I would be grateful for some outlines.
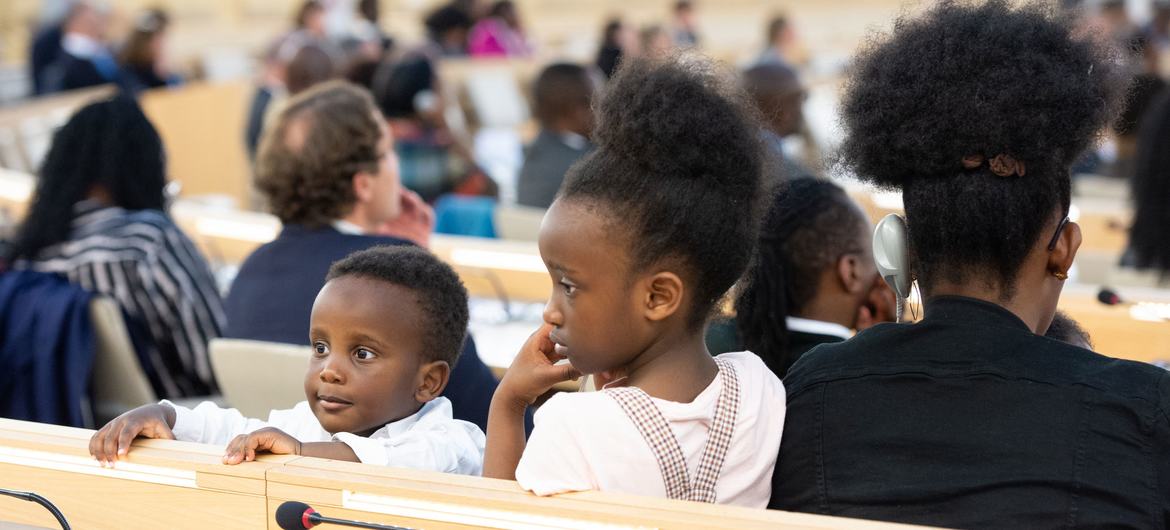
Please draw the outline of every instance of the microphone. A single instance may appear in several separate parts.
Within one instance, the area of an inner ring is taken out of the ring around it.
[[[44,497],[35,493],[11,490],[0,488],[0,495],[7,496],[31,502],[34,502],[42,506],[51,513],[64,530],[71,530],[71,527],[59,509],[54,504]]]
[[[276,511],[275,520],[280,528],[284,530],[307,530],[324,523],[352,527],[385,530],[412,530],[402,527],[327,517],[322,515],[307,504],[295,501],[286,501],[280,505]]]
[[[1121,297],[1114,291],[1107,287],[1102,287],[1097,295],[1098,301],[1106,305],[1118,305],[1123,303]]]

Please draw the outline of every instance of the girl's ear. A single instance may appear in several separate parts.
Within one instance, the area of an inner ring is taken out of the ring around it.
[[[448,382],[451,370],[450,365],[445,361],[440,360],[426,363],[420,366],[418,374],[415,398],[419,403],[426,403],[440,396]]]
[[[673,272],[664,271],[656,273],[645,281],[645,294],[643,298],[644,306],[643,311],[647,319],[653,321],[661,321],[678,312],[682,305],[685,289],[681,278]]]
[[[1049,253],[1048,262],[1048,268],[1050,272],[1057,272],[1067,274],[1071,268],[1083,239],[1083,235],[1078,224],[1070,221],[1064,227],[1057,240],[1055,245]]]

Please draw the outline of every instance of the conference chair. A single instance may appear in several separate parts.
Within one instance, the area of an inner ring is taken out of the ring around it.
[[[517,205],[508,206],[498,205],[495,210],[495,226],[498,237],[505,240],[528,241],[534,242],[538,240],[539,232],[546,210],[541,208]]]
[[[267,418],[270,410],[290,408],[305,399],[303,383],[310,356],[310,347],[270,342],[223,338],[211,340],[209,348],[213,372],[221,390],[224,402],[248,417]]]
[[[94,402],[95,426],[99,426],[125,412],[141,405],[158,401],[158,397],[151,386],[138,358],[128,331],[121,308],[110,298],[97,296],[90,302],[90,314],[96,340],[96,347],[92,377],[92,387]]]

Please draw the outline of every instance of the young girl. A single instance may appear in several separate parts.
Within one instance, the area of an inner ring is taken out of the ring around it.
[[[767,449],[779,446],[784,416],[784,387],[757,356],[745,351],[712,358],[703,342],[703,329],[715,303],[743,272],[750,260],[760,204],[761,158],[755,127],[740,99],[709,63],[695,59],[631,62],[616,75],[600,108],[597,150],[574,166],[544,221],[538,243],[555,287],[544,314],[545,324],[525,345],[497,390],[491,406],[485,476],[516,479],[523,487],[541,495],[593,489],[759,507],[766,505],[773,458]],[[556,394],[537,411],[535,428],[525,448],[522,413],[555,384],[580,374],[594,374],[605,389],[596,393]]]

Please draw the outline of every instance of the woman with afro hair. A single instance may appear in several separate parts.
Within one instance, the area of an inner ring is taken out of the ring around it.
[[[873,41],[856,61],[841,106],[848,139],[842,145],[842,163],[867,182],[903,192],[911,269],[924,297],[924,319],[916,324],[878,324],[846,342],[821,346],[801,357],[787,374],[787,418],[773,483],[771,508],[960,528],[1126,527],[1163,528],[1170,524],[1170,373],[1145,364],[1112,359],[1043,336],[1053,318],[1062,288],[1082,238],[1079,226],[1066,220],[1070,203],[1069,165],[1114,117],[1122,91],[1113,54],[1079,35],[1053,6],[993,0],[985,3],[941,2],[917,18],[899,20],[891,34]]]

